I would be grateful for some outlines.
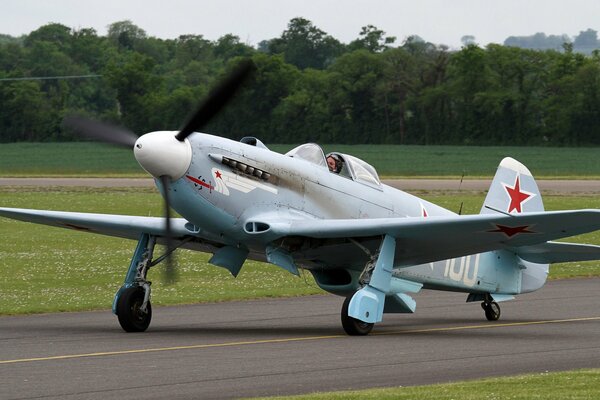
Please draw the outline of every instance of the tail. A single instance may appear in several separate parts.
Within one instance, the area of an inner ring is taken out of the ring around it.
[[[502,160],[499,165],[481,210],[480,214],[489,214],[494,213],[515,215],[523,213],[544,211],[541,193],[530,171],[523,164],[512,158],[507,157]],[[526,261],[528,257],[520,254],[523,248],[518,248],[506,254],[507,258],[516,253],[515,266],[521,269],[521,286],[519,292],[524,293],[534,291],[540,288],[545,284],[549,270],[548,263],[538,259],[533,262]]]
[[[501,214],[515,214],[544,211],[544,208],[540,191],[530,171],[523,164],[512,158],[507,157],[502,160],[499,165],[481,210],[480,214],[500,213]]]

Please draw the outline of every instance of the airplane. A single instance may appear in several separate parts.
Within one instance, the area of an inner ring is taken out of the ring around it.
[[[551,263],[600,259],[600,246],[552,241],[600,229],[600,209],[545,212],[541,194],[530,171],[521,162],[505,157],[499,165],[479,215],[459,215],[425,200],[383,184],[373,166],[351,155],[335,152],[326,155],[318,144],[303,144],[283,154],[272,151],[256,137],[245,137],[238,141],[198,132],[230,99],[255,67],[246,61],[215,89],[180,131],[154,131],[138,137],[127,129],[79,117],[69,118],[68,125],[87,136],[132,149],[136,160],[152,177],[165,202],[165,218],[6,208],[0,208],[0,216],[30,222],[135,240],[137,244],[123,284],[114,297],[113,309],[123,330],[130,332],[146,331],[152,319],[151,288],[146,274],[153,267],[166,259],[168,279],[174,278],[172,254],[175,249],[184,248],[213,254],[208,263],[227,269],[236,278],[247,259],[271,263],[295,275],[302,269],[309,271],[321,289],[345,298],[341,310],[341,325],[348,335],[368,335],[385,313],[414,313],[417,303],[410,295],[426,289],[467,293],[467,302],[480,302],[487,320],[497,321],[501,314],[499,303],[542,288],[546,281]],[[158,257],[153,256],[156,244],[166,245],[166,252]],[[181,218],[171,218],[170,207],[178,212]]]

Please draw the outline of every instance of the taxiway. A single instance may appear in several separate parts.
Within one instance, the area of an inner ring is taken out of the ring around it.
[[[538,292],[520,296],[514,301],[502,303],[502,320],[491,323],[486,321],[478,304],[465,304],[465,294],[425,291],[416,295],[417,314],[387,315],[369,337],[347,337],[341,328],[339,315],[342,299],[331,295],[155,308],[152,325],[145,334],[129,334],[122,332],[115,317],[108,311],[0,317],[0,399],[11,399],[199,398],[208,399],[290,394],[374,387],[416,385],[503,375],[594,367],[600,367],[600,278],[553,281]]]

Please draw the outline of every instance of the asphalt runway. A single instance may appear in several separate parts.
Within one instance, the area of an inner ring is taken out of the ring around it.
[[[416,385],[512,374],[600,367],[600,278],[554,281],[538,292],[520,296],[514,301],[502,303],[502,319],[496,322],[487,322],[478,303],[465,304],[465,294],[424,291],[416,295],[418,313],[410,315],[387,315],[369,337],[348,337],[343,332],[338,319],[342,298],[328,295],[294,298],[155,308],[153,324],[145,334],[128,334],[121,331],[116,318],[109,311],[10,317],[0,317],[0,399],[23,399],[190,398],[199,399],[232,398],[405,385]]]
[[[0,178],[0,186],[30,186],[49,187],[53,186],[60,187],[78,186],[99,187],[154,187],[154,181],[150,178]],[[459,179],[399,179],[383,180],[383,183],[405,191],[417,190],[472,191],[483,191],[488,189],[493,179],[466,179],[461,183]],[[565,194],[569,193],[576,194],[600,194],[600,180],[536,180],[541,192],[547,194]]]

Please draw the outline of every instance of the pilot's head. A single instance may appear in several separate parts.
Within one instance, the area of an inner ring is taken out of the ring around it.
[[[328,167],[331,172],[339,173],[340,172],[342,167],[342,163],[341,159],[338,155],[334,154],[331,154],[327,156],[327,163]]]

